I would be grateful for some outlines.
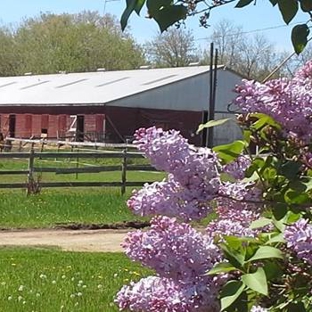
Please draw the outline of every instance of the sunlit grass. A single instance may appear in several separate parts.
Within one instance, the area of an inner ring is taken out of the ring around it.
[[[123,284],[128,284],[130,280],[137,280],[147,275],[148,271],[137,264],[132,262],[121,253],[83,253],[63,252],[53,249],[0,248],[0,259],[1,266],[0,277],[0,310],[7,312],[30,311],[44,312],[75,311],[96,312],[103,311],[108,312],[119,311],[114,302],[114,297]]]
[[[59,224],[77,223],[88,224],[107,224],[126,221],[141,220],[138,216],[133,215],[126,205],[126,201],[130,194],[130,189],[125,196],[120,196],[120,190],[115,188],[111,189],[98,189],[71,189],[45,190],[39,194],[26,197],[24,190],[10,190],[0,191],[0,196],[1,200],[0,207],[0,227],[5,228],[35,228],[52,227]]]

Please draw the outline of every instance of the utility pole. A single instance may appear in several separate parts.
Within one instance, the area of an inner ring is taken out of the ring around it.
[[[218,56],[218,52],[217,48],[214,52],[214,45],[215,44],[211,43],[210,50],[210,69],[209,73],[210,78],[209,83],[209,104],[208,117],[208,121],[216,119],[215,118],[215,104],[216,98],[217,76],[217,72]],[[213,127],[209,127],[208,130],[206,145],[210,148],[214,147],[213,146],[213,137],[214,139]]]

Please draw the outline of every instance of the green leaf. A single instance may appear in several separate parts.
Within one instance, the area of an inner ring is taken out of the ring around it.
[[[230,163],[230,162],[235,160],[242,152],[246,144],[244,141],[237,140],[229,144],[224,145],[220,145],[213,148],[213,149],[224,162],[225,163]]]
[[[300,193],[300,192],[289,189],[285,194],[284,196],[287,203],[291,205],[298,205],[306,203],[311,200],[307,193]]]
[[[264,269],[260,267],[259,267],[255,273],[247,274],[246,274],[242,276],[242,280],[246,286],[247,286],[251,289],[257,292],[267,296],[268,294],[268,289],[267,280]]]
[[[291,302],[287,307],[287,312],[308,312],[305,308],[303,303],[301,302],[295,302],[297,303]]]
[[[228,262],[223,262],[215,265],[208,273],[208,275],[212,275],[216,274],[229,272],[232,271],[237,270],[237,268],[236,268]]]
[[[186,18],[187,13],[187,9],[183,4],[178,5],[174,5],[171,0],[147,0],[146,2],[148,10],[149,16],[154,19],[158,24],[161,31],[162,32],[172,25],[181,20]]]
[[[245,286],[243,282],[239,281],[230,281],[225,284],[225,285],[222,290],[220,295],[221,299],[221,311],[223,311],[232,305],[238,298],[242,293],[244,290]]]
[[[220,246],[227,260],[235,267],[239,269],[240,269],[243,267],[244,261],[244,255],[232,249],[225,244],[221,242]]]
[[[243,132],[243,137],[245,141],[249,144],[250,144],[251,138],[252,133],[251,130],[245,129]]]
[[[135,7],[134,9],[137,14],[138,15],[139,15],[142,8],[145,2],[145,0],[137,0],[136,3]]]
[[[300,6],[302,11],[304,12],[308,12],[312,11],[312,1],[310,0],[300,0]]]
[[[280,173],[286,177],[287,179],[292,180],[296,177],[299,172],[301,167],[302,167],[302,164],[294,161],[287,161],[286,163],[281,166],[281,168]]]
[[[286,24],[289,24],[295,16],[298,10],[298,4],[297,0],[278,0],[278,3],[279,9]]]
[[[285,243],[285,241],[284,237],[282,233],[280,233],[276,235],[269,239],[266,243],[266,244],[279,243]]]
[[[254,113],[250,114],[250,117],[255,117],[259,119],[254,123],[252,124],[252,128],[256,130],[258,130],[263,127],[263,126],[268,125],[272,126],[278,129],[282,128],[281,127],[280,124],[275,121],[272,117],[263,113]]]
[[[236,8],[241,8],[248,5],[255,0],[240,0],[235,7]]]
[[[262,217],[256,220],[251,223],[250,228],[253,229],[261,228],[268,225],[272,223],[272,220],[268,218]]]
[[[128,21],[129,18],[133,11],[136,10],[137,6],[138,8],[140,4],[139,4],[142,0],[126,0],[126,8],[123,13],[120,20],[122,31],[126,28]],[[143,0],[144,1],[146,0]]]
[[[278,249],[274,247],[268,246],[260,246],[256,252],[247,262],[251,262],[251,261],[267,259],[276,258],[283,259],[283,253]]]
[[[280,277],[283,275],[283,271],[282,271],[280,266],[275,262],[269,261],[265,261],[264,267],[263,268],[265,272],[266,276],[268,280],[275,279]]]
[[[204,129],[207,128],[218,126],[223,124],[231,120],[231,118],[224,118],[226,119],[215,120],[211,120],[204,124],[200,124],[196,132],[197,134]]]
[[[276,203],[272,208],[273,214],[276,220],[282,220],[284,218],[288,211],[288,205],[285,203]],[[276,227],[280,230],[281,230],[278,226],[274,223]]]
[[[278,2],[278,0],[269,0],[274,7]]]
[[[291,34],[291,38],[294,49],[297,55],[299,55],[304,49],[307,44],[308,40],[308,36],[310,32],[310,31],[307,25],[305,24],[301,24],[293,27]]]

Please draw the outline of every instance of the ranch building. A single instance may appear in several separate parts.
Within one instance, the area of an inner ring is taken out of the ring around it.
[[[209,86],[210,78],[208,66],[188,66],[190,67],[109,71],[102,70],[97,72],[65,73],[42,75],[30,75],[0,78],[0,132],[4,137],[23,138],[45,138],[63,140],[110,142],[121,142],[132,138],[134,131],[141,127],[157,126],[166,129],[177,129],[194,144],[199,145],[203,143],[202,134],[196,134],[197,127],[206,118],[209,105]],[[215,119],[234,117],[234,113],[228,112],[227,107],[235,96],[233,90],[236,84],[240,83],[242,77],[224,66],[217,66],[217,83],[215,101]],[[233,121],[214,129],[214,144],[224,144],[240,137],[240,131]]]

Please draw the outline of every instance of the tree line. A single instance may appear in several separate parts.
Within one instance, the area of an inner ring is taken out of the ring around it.
[[[81,72],[94,71],[98,68],[104,68],[108,70],[134,69],[147,64],[156,67],[176,67],[187,66],[194,61],[202,65],[209,65],[209,51],[200,48],[191,31],[182,26],[178,28],[172,27],[165,32],[156,36],[149,41],[139,45],[129,31],[122,32],[117,18],[109,14],[101,15],[97,12],[85,11],[77,14],[60,14],[42,13],[36,17],[26,19],[17,27],[1,26],[0,31],[0,76],[7,76],[22,75],[28,72],[40,74],[56,73],[60,71],[75,72]],[[223,20],[212,27],[212,33],[207,39],[207,47],[212,41],[219,52],[219,64],[223,64],[250,79],[263,80],[288,54],[278,51],[272,43],[263,35],[256,34],[252,35],[245,34],[242,27],[227,20]],[[290,73],[298,66],[305,62],[312,54],[308,48],[301,55],[278,71],[275,75]]]

